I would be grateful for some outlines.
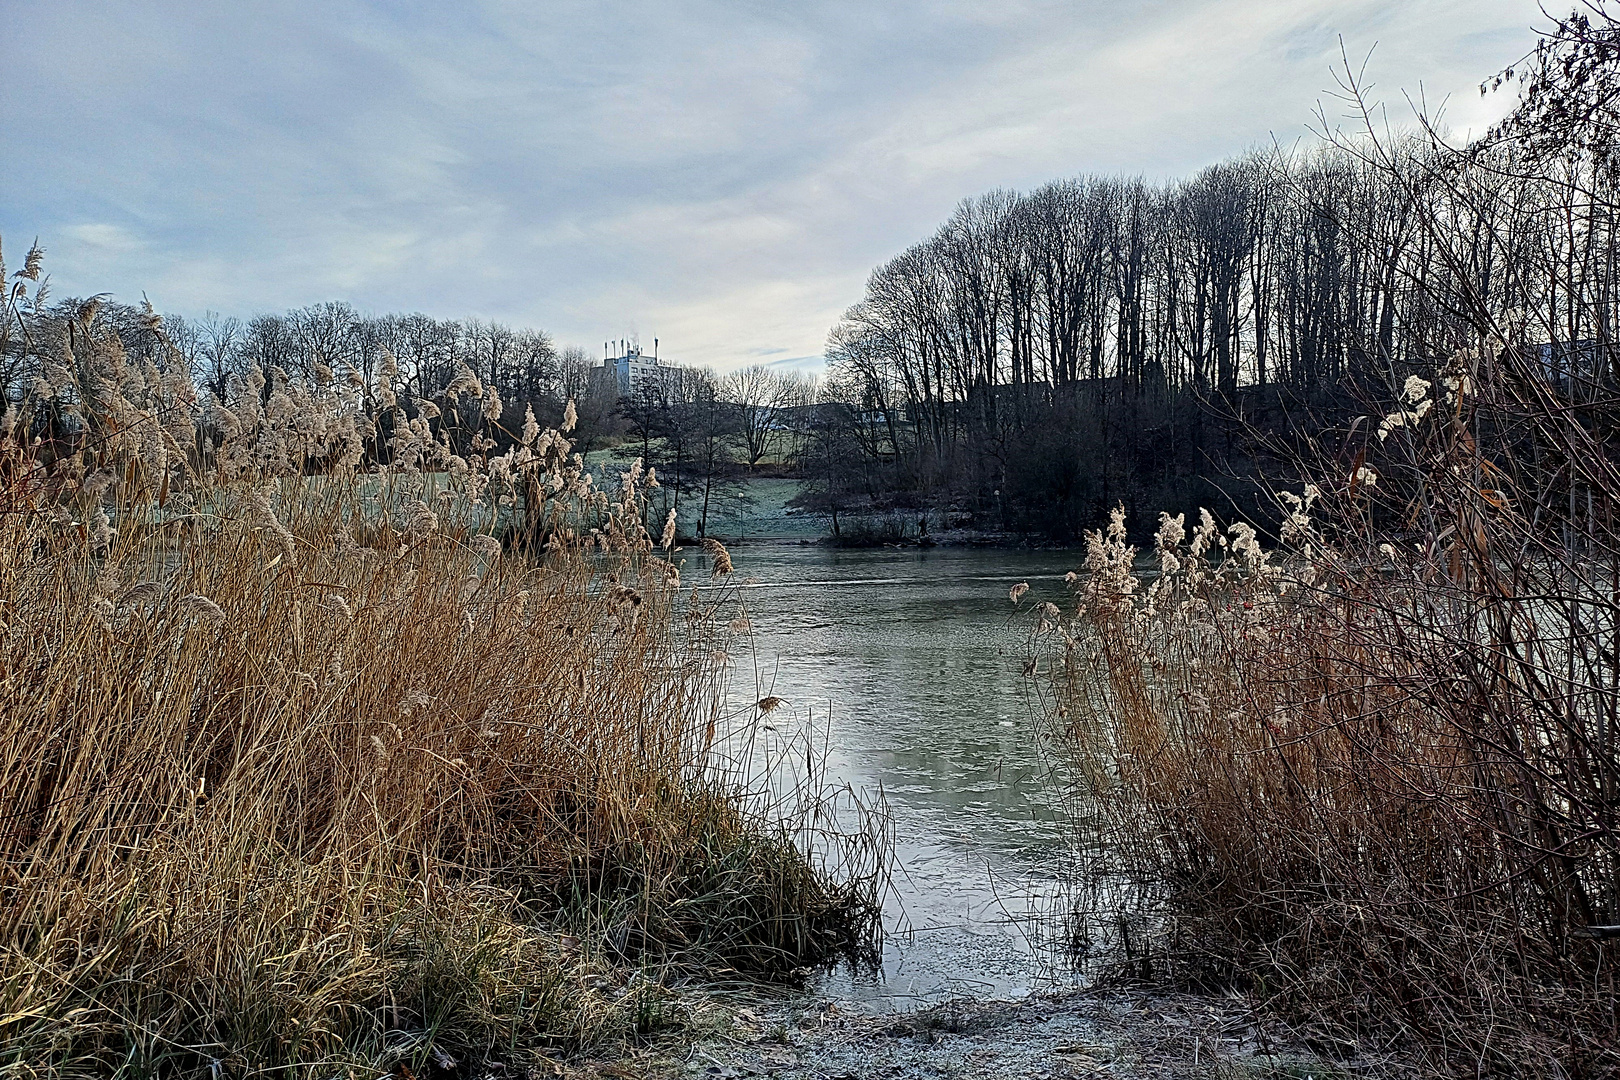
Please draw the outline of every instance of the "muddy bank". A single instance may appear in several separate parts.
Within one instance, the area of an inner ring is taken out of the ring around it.
[[[834,1003],[808,1000],[710,1008],[694,1042],[625,1058],[567,1066],[561,1075],[659,1078],[663,1080],[734,1080],[768,1076],[785,1080],[851,1080],[948,1077],[957,1080],[1039,1080],[1090,1077],[1221,1080],[1386,1078],[1409,1075],[1398,1060],[1367,1055],[1344,1056],[1344,1048],[1313,1046],[1309,1035],[1259,1020],[1239,1002],[1224,998],[1151,992],[1091,991],[1034,994],[1016,1001],[954,1001],[898,1018],[847,1014]]]

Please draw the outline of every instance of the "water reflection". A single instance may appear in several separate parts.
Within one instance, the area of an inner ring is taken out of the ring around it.
[[[1023,580],[1032,586],[1022,610],[1043,600],[1065,601],[1062,577],[1079,563],[1078,553],[950,548],[842,551],[794,544],[757,544],[732,550],[752,628],[753,654],[740,657],[733,687],[739,702],[773,694],[785,700],[762,737],[780,747],[810,738],[824,748],[828,778],[870,798],[882,791],[892,813],[900,871],[886,909],[887,936],[881,977],[840,972],[827,977],[819,991],[877,1008],[905,1008],[959,993],[1010,995],[1064,976],[1061,950],[1052,945],[1069,832],[1060,797],[1062,783],[1038,736],[1033,681],[1022,676],[1020,642],[1028,624],[1008,600],[1008,588]]]

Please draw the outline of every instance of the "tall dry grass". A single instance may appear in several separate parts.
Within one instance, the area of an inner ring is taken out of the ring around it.
[[[661,973],[693,967],[783,974],[850,943],[870,916],[871,883],[831,879],[794,846],[790,833],[710,766],[726,663],[721,609],[681,597],[679,573],[641,525],[641,491],[657,479],[632,468],[612,494],[599,491],[562,430],[540,431],[529,416],[508,455],[454,454],[442,419],[471,397],[481,424],[495,424],[500,404],[469,375],[408,417],[388,380],[368,396],[342,372],[302,385],[278,372],[248,372],[227,401],[199,400],[180,362],[133,364],[87,303],[48,338],[11,297],[6,315],[28,350],[45,350],[39,376],[8,407],[0,443],[0,1075],[328,1075],[508,1064],[670,1022]]]
[[[1439,1075],[1593,1076],[1620,1070],[1612,936],[1620,933],[1620,835],[1615,829],[1619,598],[1615,477],[1603,427],[1583,424],[1526,353],[1498,340],[1457,356],[1430,381],[1414,376],[1396,385],[1396,403],[1363,443],[1312,462],[1311,482],[1281,495],[1283,551],[1268,550],[1251,527],[1163,516],[1147,569],[1126,541],[1123,514],[1091,538],[1075,613],[1047,612],[1041,627],[1059,646],[1055,706],[1079,767],[1080,796],[1099,826],[1102,864],[1135,880],[1130,970],[1245,986],[1331,1048],[1397,1049]]]

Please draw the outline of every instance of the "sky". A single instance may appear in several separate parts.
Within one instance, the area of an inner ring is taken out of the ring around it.
[[[363,311],[488,318],[540,329],[599,356],[604,340],[659,338],[663,358],[728,370],[758,362],[814,369],[830,329],[877,265],[929,235],[963,198],[1088,172],[1171,179],[1259,145],[1307,143],[1319,104],[1336,124],[1345,110],[1331,98],[1343,47],[1399,125],[1419,98],[1458,135],[1483,129],[1511,103],[1506,93],[1481,98],[1478,84],[1528,51],[1543,20],[1535,0],[775,0],[649,2],[150,0],[1,0],[0,239],[13,266],[37,235],[57,298],[103,292],[191,317],[210,310],[240,317],[342,298]]]

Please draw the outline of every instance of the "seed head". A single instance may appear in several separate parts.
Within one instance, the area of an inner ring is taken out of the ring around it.
[[[417,500],[416,507],[409,521],[409,530],[415,533],[431,533],[437,531],[439,524],[439,517],[421,500]]]
[[[92,550],[101,551],[109,548],[116,533],[104,508],[97,504],[90,523],[89,540]]]
[[[99,469],[83,482],[84,493],[93,497],[100,495],[115,479],[114,473],[105,469]]]
[[[734,571],[731,559],[725,546],[718,541],[711,538],[703,538],[702,543],[703,550],[712,558],[712,576],[716,578],[730,574]]]
[[[482,385],[470,367],[462,364],[458,369],[454,378],[446,388],[445,393],[446,397],[459,394],[482,394]]]
[[[44,250],[36,240],[27,253],[25,259],[24,267],[17,272],[17,276],[31,280],[38,281],[41,272]]]
[[[224,611],[213,601],[200,593],[192,593],[182,598],[180,604],[194,610],[200,615],[215,625],[223,623],[226,617]]]
[[[139,582],[132,586],[119,596],[117,603],[119,607],[139,605],[150,602],[157,599],[161,594],[161,587],[159,583],[154,581]]]

